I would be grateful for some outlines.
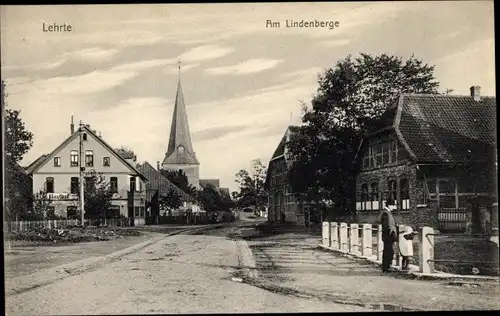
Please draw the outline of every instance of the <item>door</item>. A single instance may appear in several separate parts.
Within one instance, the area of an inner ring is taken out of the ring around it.
[[[280,193],[278,192],[275,193],[274,204],[274,221],[275,223],[279,223],[279,215],[281,211],[280,208]]]

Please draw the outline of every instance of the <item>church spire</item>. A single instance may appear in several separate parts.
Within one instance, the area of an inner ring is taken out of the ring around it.
[[[170,156],[178,150],[179,146],[182,146],[177,156],[184,161],[189,155],[191,163],[198,163],[194,155],[194,152],[191,140],[186,108],[183,95],[180,74],[181,68],[180,59],[178,65],[178,72],[179,70],[177,90],[174,108],[174,112],[172,118],[172,123],[170,133],[168,148],[166,156]],[[183,155],[184,159],[182,159]]]

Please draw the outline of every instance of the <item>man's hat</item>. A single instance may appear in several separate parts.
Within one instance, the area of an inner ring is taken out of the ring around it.
[[[395,205],[395,200],[391,198],[388,198],[386,201],[386,206],[393,205]]]

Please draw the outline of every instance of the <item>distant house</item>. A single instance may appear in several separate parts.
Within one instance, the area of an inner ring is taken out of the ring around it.
[[[33,194],[43,191],[48,199],[53,200],[50,212],[59,217],[68,218],[79,218],[79,203],[80,137],[82,142],[85,172],[92,170],[101,174],[113,190],[112,207],[107,213],[107,217],[118,217],[122,216],[131,219],[131,225],[141,225],[145,223],[145,187],[146,177],[135,168],[135,156],[127,158],[122,157],[87,125],[82,127],[81,134],[79,130],[75,131],[72,123],[70,136],[49,154],[43,155],[26,168],[26,173],[32,176]]]
[[[471,216],[478,228],[481,220],[480,209],[491,205],[496,198],[496,97],[480,97],[480,87],[471,87],[471,96],[404,94],[382,115],[382,127],[363,139],[356,156],[357,171],[356,186],[356,209],[360,222],[375,222],[388,197],[397,200],[397,209],[394,213],[397,222],[402,224],[429,225],[437,226],[440,230],[453,230],[462,231],[466,229],[467,216]]]
[[[203,187],[208,186],[206,185],[211,185],[216,188],[219,189],[220,183],[219,179],[200,179],[199,182],[200,186]]]
[[[147,215],[150,219],[150,223],[158,223],[159,215],[165,215],[160,209],[159,201],[162,197],[166,197],[170,190],[174,190],[181,198],[183,204],[180,208],[186,209],[195,207],[193,211],[199,210],[196,204],[196,200],[191,196],[175,185],[165,177],[148,162],[145,162],[137,166],[138,170],[148,178],[148,182],[146,184],[146,199]]]
[[[305,224],[304,210],[296,200],[292,193],[288,177],[288,173],[289,163],[287,155],[287,148],[286,144],[289,140],[292,133],[298,129],[294,126],[289,126],[273,154],[268,166],[265,185],[267,191],[269,195],[268,202],[268,221],[272,223],[284,223]]]

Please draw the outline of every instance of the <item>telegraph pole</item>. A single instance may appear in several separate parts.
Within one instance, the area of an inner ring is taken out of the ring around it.
[[[83,145],[83,125],[82,121],[80,121],[79,128],[79,171],[80,193],[80,204],[81,218],[82,228],[84,225],[84,169],[85,169],[83,161],[84,160]]]

